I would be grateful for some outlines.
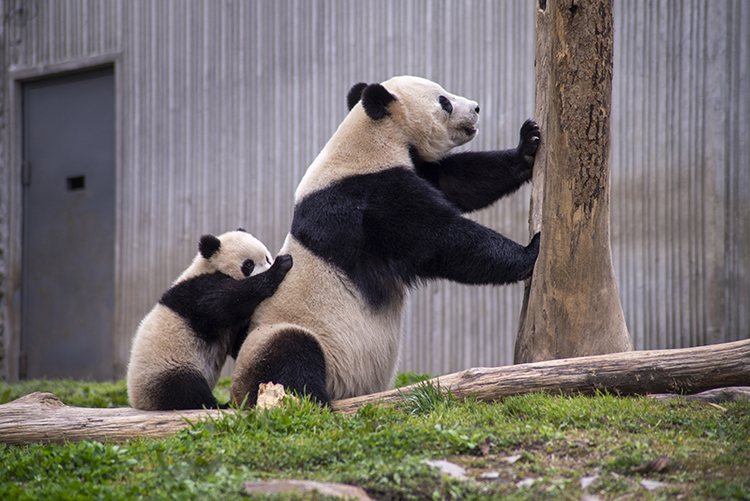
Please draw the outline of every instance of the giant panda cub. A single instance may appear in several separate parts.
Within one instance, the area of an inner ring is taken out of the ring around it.
[[[514,149],[478,152],[450,152],[476,136],[480,108],[476,102],[450,93],[432,81],[404,75],[381,83],[353,85],[346,99],[351,111],[308,169],[296,190],[292,227],[280,252],[293,256],[295,265],[274,296],[259,306],[252,319],[249,336],[241,348],[233,375],[231,394],[234,402],[256,402],[259,383],[273,381],[323,402],[385,390],[392,384],[399,358],[403,316],[408,288],[428,279],[447,279],[466,284],[508,284],[530,276],[538,253],[539,234],[526,247],[461,215],[488,206],[531,179],[534,158],[540,139],[539,127],[530,119],[520,128],[520,141]]]
[[[246,335],[251,315],[261,301],[272,296],[292,266],[292,258],[288,255],[280,255],[271,266],[271,255],[262,243],[244,230],[226,232],[220,236],[204,235],[199,242],[199,251],[192,263],[163,295],[158,303],[141,322],[134,338],[127,374],[128,397],[133,408],[149,410],[216,408],[218,403],[212,393],[228,354],[235,358]]]

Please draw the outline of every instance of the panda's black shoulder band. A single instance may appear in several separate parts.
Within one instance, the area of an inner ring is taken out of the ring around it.
[[[391,94],[387,89],[380,84],[377,83],[366,86],[362,92],[362,103],[366,113],[372,120],[378,120],[390,114],[388,107],[390,103],[396,101],[396,97]]]
[[[367,85],[365,82],[360,82],[353,85],[349,91],[347,95],[347,107],[349,111],[359,102],[362,96],[362,92]]]
[[[203,235],[199,242],[199,251],[203,258],[208,259],[220,248],[221,242],[216,236],[210,235]]]

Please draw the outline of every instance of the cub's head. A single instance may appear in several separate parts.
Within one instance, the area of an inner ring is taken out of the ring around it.
[[[225,233],[219,236],[209,235],[203,235],[199,242],[199,251],[189,268],[179,277],[175,283],[206,273],[212,273],[218,271],[238,280],[261,273],[269,269],[272,263],[272,257],[268,250],[260,241],[244,230],[241,229]]]
[[[369,119],[375,121],[388,120],[404,134],[410,146],[414,147],[422,158],[429,161],[439,160],[453,148],[469,141],[476,136],[480,109],[477,102],[449,93],[438,84],[423,78],[408,76],[399,76],[382,83],[367,84],[363,83],[354,84],[347,96],[347,103],[350,110],[360,103]]]

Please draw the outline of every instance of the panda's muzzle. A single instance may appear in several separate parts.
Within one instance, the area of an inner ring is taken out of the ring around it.
[[[477,131],[476,127],[472,125],[467,125],[462,127],[462,129],[467,136],[473,136]]]
[[[479,107],[480,106],[476,105],[465,122],[457,127],[461,130],[470,138],[474,136],[477,132],[477,126],[479,122]]]

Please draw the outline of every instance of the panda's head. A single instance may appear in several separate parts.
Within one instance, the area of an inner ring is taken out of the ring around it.
[[[269,269],[272,263],[272,257],[268,250],[260,241],[244,230],[240,229],[217,236],[208,234],[201,237],[199,241],[199,251],[190,267],[178,278],[177,282],[206,273],[220,272],[238,280],[261,273]]]
[[[480,109],[477,102],[450,93],[434,82],[423,78],[411,76],[398,76],[384,82],[372,84],[358,83],[351,88],[346,99],[350,110],[360,102],[369,120],[389,122],[405,135],[409,146],[413,147],[424,160],[437,161],[453,148],[469,141],[476,136]]]

